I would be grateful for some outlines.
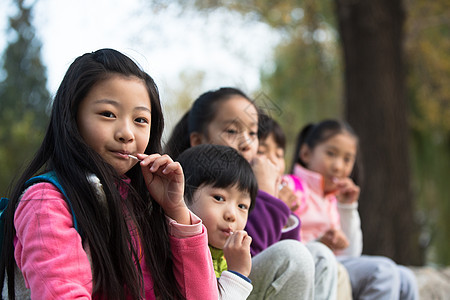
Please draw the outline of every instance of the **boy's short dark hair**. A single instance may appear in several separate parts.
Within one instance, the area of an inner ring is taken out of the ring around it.
[[[250,211],[254,206],[256,196],[258,189],[257,180],[249,163],[233,148],[226,146],[207,144],[203,144],[188,149],[181,153],[177,160],[182,166],[185,177],[185,200],[187,204],[191,204],[193,200],[193,194],[201,185],[211,185],[217,188],[226,188],[236,186],[238,190],[248,192],[251,200]]]
[[[286,144],[286,137],[280,125],[272,118],[265,113],[259,109],[258,118],[258,139],[263,140],[267,139],[270,134],[273,134],[274,140],[277,146],[285,150]]]

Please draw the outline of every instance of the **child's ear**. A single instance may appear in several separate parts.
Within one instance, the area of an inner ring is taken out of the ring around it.
[[[191,147],[198,146],[196,145],[201,145],[203,141],[203,137],[200,133],[196,132],[194,132],[190,134],[190,143]]]
[[[299,157],[301,161],[307,165],[308,164],[309,164],[310,157],[311,152],[309,147],[305,144],[301,146],[299,153]]]

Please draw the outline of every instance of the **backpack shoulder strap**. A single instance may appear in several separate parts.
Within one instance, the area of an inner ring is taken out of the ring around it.
[[[8,204],[9,199],[4,197],[1,197],[0,204],[0,216],[3,216],[3,212],[4,212]]]
[[[4,227],[6,214],[6,210],[8,203],[9,199],[4,197],[1,197],[0,204],[0,253],[2,250],[3,241],[4,231]]]
[[[43,182],[48,182],[52,184],[57,187],[64,196],[66,201],[68,204],[73,218],[74,228],[80,233],[77,222],[76,218],[71,202],[60,183],[59,182],[55,172],[53,171],[49,171],[49,172],[30,178],[25,184],[25,189],[32,185],[36,183]]]

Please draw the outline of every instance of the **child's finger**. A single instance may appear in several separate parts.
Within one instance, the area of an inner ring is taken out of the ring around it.
[[[173,172],[174,173],[177,175],[179,175],[183,174],[181,166],[178,162],[171,162],[170,164],[169,162],[163,170],[163,174],[168,174]]]
[[[140,164],[144,167],[149,166],[151,166],[157,158],[161,157],[161,155],[156,153],[147,156],[143,158]],[[141,156],[139,153],[138,155],[139,159]]]
[[[230,247],[240,247],[242,244],[242,240],[243,240],[245,235],[247,235],[245,231],[240,230],[236,230],[235,232],[234,230],[227,240],[229,248]]]
[[[244,236],[242,243],[245,248],[250,248],[250,247],[252,240],[251,236],[249,236],[248,234]]]
[[[149,155],[141,153],[136,153],[135,157],[136,156],[140,161],[142,161],[149,156]]]
[[[240,244],[243,237],[242,236],[242,232],[238,230],[232,232],[229,238],[233,244],[238,244],[238,243]]]
[[[162,156],[155,158],[150,168],[151,173],[152,172],[155,172],[160,169],[164,169],[168,164],[172,162],[172,160],[167,156]]]
[[[227,239],[225,242],[223,250],[224,250],[225,253],[228,250],[234,249],[236,246],[236,241],[237,235],[234,234],[234,231]]]
[[[338,244],[339,240],[339,236],[335,230],[332,232],[332,242],[334,245]]]

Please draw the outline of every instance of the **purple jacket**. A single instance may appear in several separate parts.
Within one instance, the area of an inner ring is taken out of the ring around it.
[[[287,205],[279,199],[263,191],[259,190],[255,202],[255,206],[249,215],[245,230],[252,237],[251,250],[251,255],[254,256],[280,240],[287,239],[291,239],[300,240],[300,219],[294,214],[293,214]]]

